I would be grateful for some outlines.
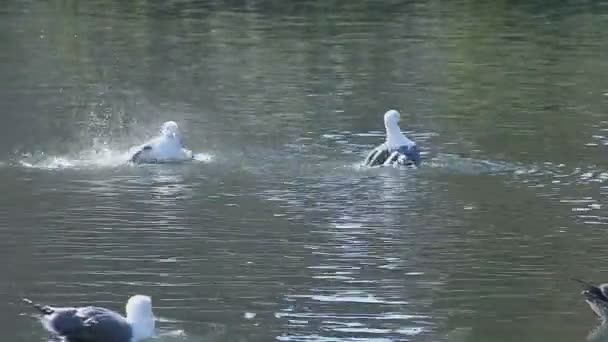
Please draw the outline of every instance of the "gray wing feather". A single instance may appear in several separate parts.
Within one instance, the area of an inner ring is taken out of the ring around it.
[[[602,294],[606,300],[607,302],[608,300],[608,284],[601,284],[599,287],[600,290]]]
[[[382,165],[390,155],[388,147],[383,143],[372,150],[367,156],[364,164],[367,166],[375,166]]]
[[[130,161],[135,163],[139,162],[141,157],[142,157],[142,153],[143,153],[152,149],[152,146],[148,145],[146,145],[141,148],[143,149],[138,150],[130,159]]]
[[[64,337],[71,342],[129,342],[132,336],[131,328],[128,322],[120,315],[112,311],[103,308],[93,307],[84,307],[80,308],[60,309],[53,315],[49,325],[54,330],[57,335]]]
[[[77,308],[56,308],[53,314],[44,317],[45,325],[53,332],[59,335],[67,335],[77,330],[82,326],[82,319],[76,316]]]

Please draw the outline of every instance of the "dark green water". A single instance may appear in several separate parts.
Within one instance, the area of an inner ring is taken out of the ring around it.
[[[289,1],[7,1],[0,4],[0,203],[0,334],[1,341],[45,341],[46,334],[19,298],[61,305],[103,305],[121,311],[130,294],[151,294],[162,341],[581,341],[599,324],[569,276],[600,282],[608,280],[607,184],[608,104],[608,5],[590,1],[539,2],[484,1]],[[369,149],[383,140],[382,114],[391,107],[402,111],[402,127],[425,151],[424,167],[417,171],[364,169],[358,165]],[[162,121],[177,120],[200,161],[183,165],[130,166],[122,162],[127,149],[156,133]]]

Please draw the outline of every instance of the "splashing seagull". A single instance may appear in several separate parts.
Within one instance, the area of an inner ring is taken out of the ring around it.
[[[193,158],[191,151],[184,148],[182,136],[178,126],[174,121],[168,121],[163,124],[161,128],[161,135],[151,140],[138,148],[136,152],[131,156],[130,161],[136,163],[156,163],[177,162],[189,160]]]
[[[365,159],[364,165],[369,166],[388,166],[392,165],[413,166],[420,167],[420,152],[415,142],[407,138],[401,131],[399,126],[400,114],[397,110],[389,110],[384,115],[384,122],[386,130],[386,141],[372,150]]]
[[[608,284],[601,284],[598,286],[592,284],[578,279],[571,279],[582,284],[584,289],[581,293],[585,298],[591,309],[597,314],[600,319],[604,322],[608,321]]]
[[[126,305],[126,318],[115,312],[104,308],[91,306],[81,307],[53,307],[36,304],[28,299],[22,299],[27,303],[35,307],[42,315],[41,321],[47,330],[52,333],[53,338],[69,342],[137,342],[154,336],[155,320],[152,310],[151,298],[143,295],[135,295],[129,299]]]

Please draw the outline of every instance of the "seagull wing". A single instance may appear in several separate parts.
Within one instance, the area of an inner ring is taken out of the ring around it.
[[[387,144],[383,143],[372,150],[368,155],[365,160],[364,165],[369,166],[374,166],[381,165],[385,162],[389,155],[389,150]]]
[[[608,302],[608,284],[601,284],[599,287],[599,289],[602,295],[603,295],[603,299]]]
[[[606,301],[608,301],[608,284],[603,284],[599,287],[595,285],[585,281],[578,279],[571,279],[578,282],[582,285],[585,290],[597,298]]]
[[[59,310],[51,317],[50,326],[56,334],[63,337],[68,341],[81,342],[130,342],[132,335],[131,327],[124,317],[112,311],[102,308],[88,306],[90,307],[75,308]]]
[[[145,146],[141,147],[138,151],[134,153],[130,160],[130,161],[135,163],[139,162],[145,153],[152,150],[152,146],[150,145],[143,145]]]

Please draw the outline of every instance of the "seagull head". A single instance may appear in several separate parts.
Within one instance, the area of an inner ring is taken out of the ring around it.
[[[131,325],[133,332],[133,337],[134,341],[138,341],[144,339],[154,336],[155,324],[155,318],[152,309],[152,302],[150,296],[140,295],[135,295],[129,299],[126,305],[126,317]]]

